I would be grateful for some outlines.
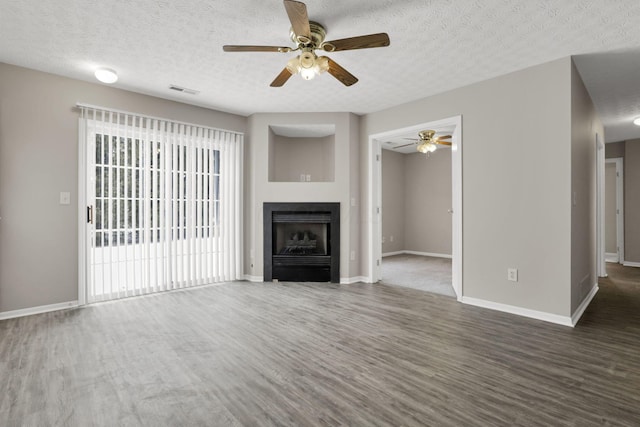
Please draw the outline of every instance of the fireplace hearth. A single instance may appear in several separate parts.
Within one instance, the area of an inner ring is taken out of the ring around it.
[[[264,203],[264,280],[269,281],[276,279],[284,281],[296,281],[339,282],[340,234],[340,203]]]

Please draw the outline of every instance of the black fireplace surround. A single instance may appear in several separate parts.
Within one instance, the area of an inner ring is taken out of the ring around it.
[[[264,229],[264,281],[270,281],[277,279],[283,281],[307,281],[339,283],[340,239],[340,203],[264,203],[263,209]]]

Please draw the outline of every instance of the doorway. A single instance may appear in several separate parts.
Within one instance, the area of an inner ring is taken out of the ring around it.
[[[382,147],[383,142],[406,135],[416,135],[420,131],[426,129],[440,129],[449,128],[452,136],[451,155],[451,213],[451,262],[451,281],[457,299],[461,300],[463,292],[462,279],[462,148],[462,116],[457,116],[441,120],[427,122],[369,136],[369,201],[368,205],[369,217],[369,226],[368,235],[370,244],[368,257],[369,274],[368,281],[373,284],[382,278]]]

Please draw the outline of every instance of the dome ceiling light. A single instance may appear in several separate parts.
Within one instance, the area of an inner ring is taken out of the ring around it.
[[[107,68],[100,68],[95,71],[95,76],[99,81],[103,83],[110,84],[115,83],[118,79],[118,75],[114,70]]]

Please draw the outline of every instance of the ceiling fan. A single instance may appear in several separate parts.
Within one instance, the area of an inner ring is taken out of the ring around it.
[[[418,152],[425,153],[429,153],[435,151],[438,145],[452,146],[452,141],[443,141],[447,139],[451,139],[451,135],[446,135],[440,136],[433,138],[437,131],[431,130],[423,130],[418,133],[419,139],[403,138],[415,141],[411,143],[395,147],[393,149],[398,149],[404,147],[415,144],[417,144],[416,148]]]
[[[334,61],[326,56],[317,56],[314,50],[321,50],[329,52],[389,46],[390,42],[387,33],[379,33],[336,40],[325,42],[326,30],[321,24],[308,19],[306,4],[293,0],[284,0],[284,5],[292,26],[290,30],[290,36],[297,48],[272,46],[238,45],[226,45],[222,47],[225,52],[278,52],[285,53],[297,51],[302,52],[298,56],[289,60],[286,66],[282,71],[273,81],[270,86],[275,87],[282,87],[292,75],[299,73],[303,79],[308,80],[323,72],[328,72],[346,86],[350,86],[356,83],[358,79]]]

